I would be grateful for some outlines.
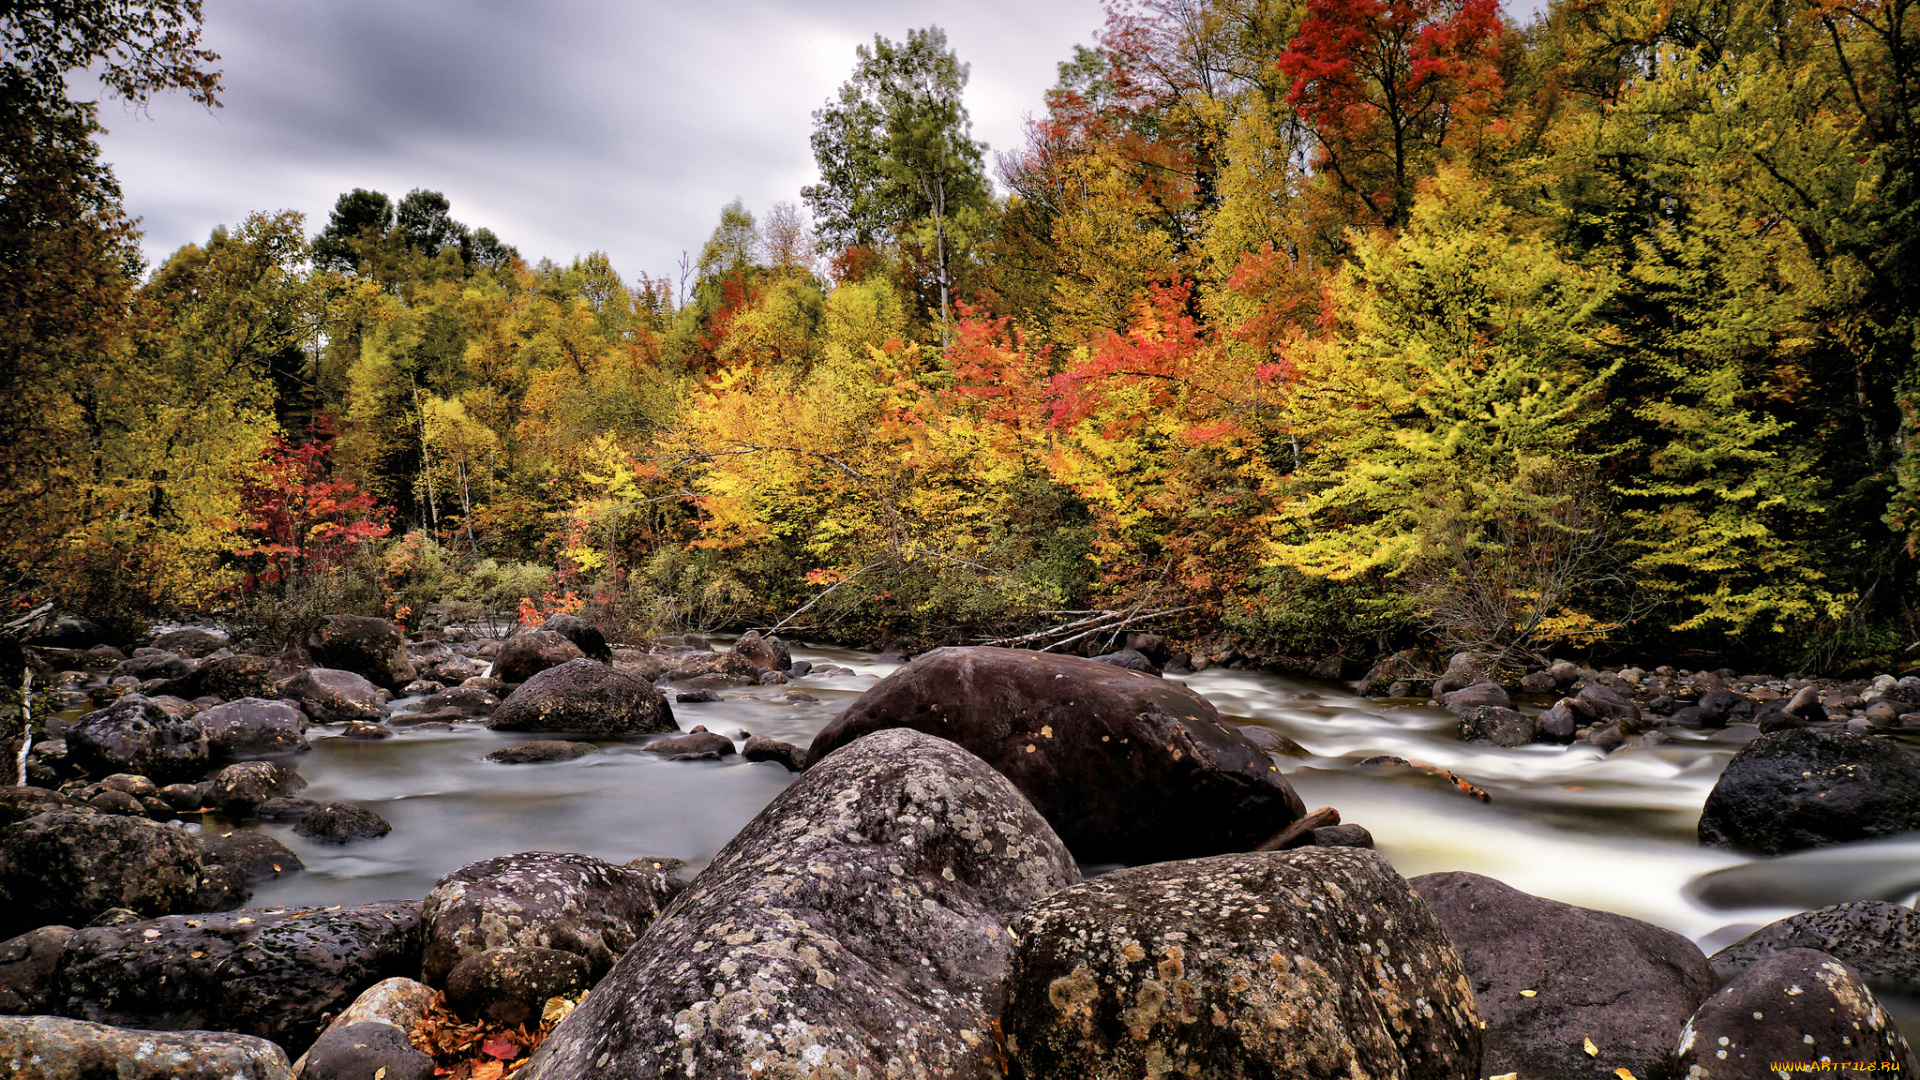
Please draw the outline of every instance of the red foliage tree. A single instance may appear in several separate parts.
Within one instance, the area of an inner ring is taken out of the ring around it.
[[[1463,125],[1476,123],[1497,105],[1504,85],[1496,66],[1503,27],[1496,0],[1308,0],[1308,13],[1299,34],[1276,63],[1293,81],[1288,100],[1312,127],[1320,146],[1318,167],[1361,204],[1373,222],[1396,227],[1408,220],[1416,180]]]
[[[254,546],[237,550],[235,554],[257,560],[256,569],[247,575],[246,588],[284,585],[299,575],[326,572],[371,540],[389,534],[391,508],[379,506],[372,494],[357,491],[351,482],[332,478],[327,459],[333,445],[322,425],[304,445],[274,436],[251,474],[242,481],[247,531],[258,541]]]

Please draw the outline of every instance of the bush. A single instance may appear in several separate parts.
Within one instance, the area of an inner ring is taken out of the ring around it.
[[[381,567],[370,558],[359,558],[318,573],[299,575],[276,591],[263,591],[242,599],[232,611],[230,628],[235,638],[276,649],[300,644],[322,627],[327,616],[341,614],[384,616],[388,613],[387,596],[382,586]]]

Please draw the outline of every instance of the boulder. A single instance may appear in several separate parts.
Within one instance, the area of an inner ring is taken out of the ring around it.
[[[86,714],[69,725],[64,735],[72,762],[96,774],[125,772],[140,774],[161,783],[198,780],[205,774],[210,760],[210,744],[206,730],[197,719],[177,716],[141,694],[128,694],[106,708]]]
[[[261,833],[233,830],[224,832],[204,831],[195,837],[200,849],[203,872],[202,887],[196,905],[200,910],[217,911],[239,907],[252,896],[252,885],[304,869],[304,865],[297,854],[272,837]]]
[[[1510,708],[1512,703],[1507,691],[1498,682],[1484,681],[1442,694],[1439,699],[1443,707],[1456,715],[1465,715],[1467,711],[1477,708],[1488,707]]]
[[[1486,1027],[1480,1076],[1613,1078],[1623,1068],[1642,1080],[1663,1079],[1682,1023],[1718,985],[1704,955],[1689,939],[1646,922],[1526,894],[1491,878],[1463,871],[1416,876],[1411,884],[1439,918],[1464,961]],[[1589,1039],[1598,1052],[1585,1051]]]
[[[471,863],[444,877],[427,896],[423,909],[424,946],[421,978],[439,987],[461,961],[489,949],[511,946],[558,950],[583,956],[593,979],[605,974],[665,907],[678,888],[666,873],[610,864],[581,853],[525,852]]]
[[[1212,704],[1178,683],[1080,658],[998,648],[945,648],[929,652],[877,683],[815,737],[808,754],[809,767],[871,731],[905,727],[953,740],[1009,777],[1082,861],[1141,863],[1254,848],[1305,813],[1301,802],[1266,753],[1236,729],[1222,723]]]
[[[1053,895],[1032,906],[1014,926],[1017,944],[1004,1017],[1008,1056],[1026,1080],[1130,1080],[1141,1076],[1458,1078],[1480,1076],[1480,1031],[1468,975],[1440,923],[1382,856],[1356,848],[1313,848],[1282,852],[1248,853],[1117,870]]]
[[[0,942],[0,1016],[40,1015],[46,1013],[58,964],[74,931],[70,926],[48,925]]]
[[[52,1013],[96,1022],[174,1030],[216,1027],[269,1039],[298,1054],[314,1039],[326,1017],[341,1011],[364,990],[383,979],[411,970],[419,954],[419,901],[388,901],[340,908],[245,909],[226,913],[170,917],[120,926],[76,930],[60,962]]]
[[[789,743],[763,736],[752,735],[740,747],[740,755],[747,761],[771,761],[779,763],[791,772],[802,771],[806,751]]]
[[[675,664],[654,681],[690,681],[705,678],[717,686],[736,685],[749,685],[758,681],[760,671],[750,660],[738,653],[730,651],[723,653],[699,653],[678,658]]]
[[[323,843],[342,844],[384,836],[392,831],[392,826],[375,812],[355,804],[340,802],[328,802],[315,807],[300,818],[294,829],[297,835]]]
[[[1775,1063],[1876,1063],[1880,1071],[1911,1076],[1916,1068],[1911,1048],[1858,975],[1833,957],[1813,949],[1791,948],[1756,961],[1703,1003],[1684,1025],[1675,1056],[1675,1075],[1693,1080],[1741,1080],[1775,1073]]]
[[[384,619],[349,615],[335,615],[326,617],[324,625],[308,638],[307,648],[315,663],[321,667],[348,671],[357,674],[382,687],[396,691],[418,676],[407,654],[405,634],[396,624]]]
[[[577,998],[592,986],[591,967],[587,959],[574,953],[531,946],[509,946],[484,950],[462,960],[447,977],[446,1002],[462,1018],[511,1027],[538,1025],[544,1003],[552,997]]]
[[[364,991],[334,1019],[313,1046],[294,1065],[294,1075],[301,1080],[367,1080],[381,1067],[391,1068],[384,1079],[398,1080],[415,1075],[403,1070],[417,1064],[396,1047],[394,1054],[379,1061],[369,1061],[350,1044],[343,1046],[332,1038],[349,1027],[387,1026],[403,1043],[440,996],[430,987],[402,976],[381,981]],[[371,1043],[370,1032],[361,1029],[351,1036],[364,1046]],[[316,1051],[321,1051],[325,1060],[315,1062]],[[428,1076],[432,1076],[432,1061],[428,1060]],[[391,1071],[393,1065],[400,1065],[403,1071]]]
[[[255,760],[237,763],[222,770],[214,779],[207,795],[207,803],[231,818],[251,817],[259,805],[274,797],[294,795],[308,787],[306,780],[293,770],[280,762]]]
[[[48,924],[83,925],[104,909],[124,906],[149,917],[193,910],[203,871],[195,838],[186,829],[141,818],[72,811],[50,811],[0,829],[0,936],[8,937]]]
[[[606,1076],[717,1075],[999,1078],[993,1035],[1013,944],[1005,928],[1020,909],[1079,880],[1076,864],[1046,822],[1003,776],[953,743],[910,730],[889,730],[847,745],[800,776],[716,855],[708,867],[549,1037],[517,1080],[584,1080]]]
[[[1865,901],[1835,905],[1793,915],[1770,924],[1715,953],[1710,959],[1716,975],[1726,981],[1760,960],[1789,948],[1815,949],[1846,964],[1871,983],[1897,988],[1908,994],[1920,993],[1920,910],[1885,902]]]
[[[750,664],[756,672],[783,671],[791,666],[791,657],[785,643],[774,637],[763,637],[758,631],[749,631],[736,640],[730,651]]]
[[[495,731],[572,732],[604,737],[634,735],[677,730],[669,703],[652,685],[596,661],[580,658],[537,672],[517,689],[488,717],[487,726]]]
[[[586,653],[567,638],[552,630],[539,630],[516,635],[502,643],[493,661],[492,675],[507,684],[524,683],[538,673],[584,657]]]
[[[558,634],[574,644],[584,656],[605,663],[611,663],[612,653],[604,636],[598,628],[579,616],[565,613],[555,613],[545,620],[540,629]]]
[[[289,673],[280,670],[274,661],[261,657],[242,654],[207,661],[184,677],[168,681],[159,688],[158,692],[177,696],[188,701],[210,696],[226,702],[248,697],[276,698],[275,682]]]
[[[1630,730],[1637,730],[1642,718],[1638,706],[1626,695],[1607,686],[1595,683],[1583,687],[1570,701],[1572,708],[1590,722],[1601,723],[1616,722]]]
[[[109,678],[130,677],[143,681],[154,679],[167,680],[181,678],[192,672],[196,666],[191,660],[171,652],[151,651],[120,662],[109,671]]]
[[[300,1080],[368,1080],[376,1077],[380,1080],[433,1080],[436,1068],[433,1058],[413,1046],[407,1032],[386,1023],[355,1023],[329,1026],[296,1064],[295,1076]]]
[[[54,810],[86,812],[86,804],[54,790],[36,786],[0,786],[0,828]]]
[[[502,703],[498,697],[482,688],[469,686],[455,686],[422,698],[413,708],[421,712],[453,713],[465,717],[490,715]]]
[[[1564,745],[1573,742],[1577,731],[1578,719],[1571,709],[1563,700],[1546,709],[1536,718],[1535,727],[1537,734],[1542,740]]]
[[[1758,736],[1741,749],[1727,765],[1705,801],[1697,829],[1701,844],[1759,855],[1776,855],[1807,848],[1885,836],[1920,828],[1920,761],[1893,740],[1874,735],[1794,729]]]
[[[545,763],[571,760],[601,751],[593,743],[555,740],[538,740],[516,744],[486,754],[487,760],[499,763],[512,764]]]
[[[1519,747],[1533,742],[1536,734],[1536,723],[1533,719],[1511,708],[1491,705],[1480,705],[1461,711],[1461,740],[1471,742],[1484,742],[1503,747]]]
[[[305,751],[310,747],[305,733],[310,719],[301,709],[284,701],[249,697],[208,708],[196,714],[195,718],[206,731],[212,757],[216,760],[246,760]]]
[[[159,635],[151,644],[154,648],[179,654],[184,657],[197,659],[204,658],[224,648],[230,647],[231,641],[226,635],[195,627],[187,627]]]
[[[133,1030],[52,1016],[0,1017],[0,1060],[12,1080],[288,1080],[292,1076],[284,1050],[268,1040],[221,1031],[163,1031]]]
[[[1361,696],[1381,696],[1395,682],[1424,681],[1431,679],[1434,664],[1431,655],[1421,649],[1407,649],[1382,658],[1374,663],[1362,680],[1359,689]]]
[[[712,753],[717,756],[733,755],[736,751],[733,742],[725,736],[708,731],[702,726],[687,734],[656,740],[643,747],[650,752],[671,756]]]
[[[1123,649],[1089,658],[1096,662],[1153,675],[1159,675],[1161,670],[1143,655],[1131,649]],[[1337,664],[1335,673],[1324,677],[1338,679]]]
[[[387,703],[389,695],[363,676],[344,669],[314,668],[299,673],[279,683],[276,689],[281,696],[297,701],[307,716],[320,723],[342,723],[356,720],[378,722],[388,715]]]

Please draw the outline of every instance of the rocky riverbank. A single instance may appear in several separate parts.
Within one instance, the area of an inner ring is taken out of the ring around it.
[[[1754,1062],[1840,1057],[1840,1046],[1911,1061],[1869,987],[1920,989],[1920,926],[1912,909],[1864,903],[1800,914],[1707,958],[1689,940],[1639,921],[1530,896],[1474,873],[1402,878],[1370,844],[1365,824],[1309,814],[1280,770],[1289,761],[1222,720],[1206,700],[1159,676],[1150,649],[1093,660],[991,649],[938,650],[879,682],[805,747],[682,729],[673,709],[735,687],[780,687],[799,667],[779,642],[752,634],[723,652],[686,644],[618,650],[564,619],[503,643],[446,635],[408,642],[391,624],[335,619],[302,656],[252,657],[199,630],[120,660],[100,649],[47,653],[59,691],[98,706],[28,754],[31,785],[0,791],[1,1055],[21,1075],[80,1075],[104,1060],[135,1075],[285,1076],[299,1054],[304,1076],[432,1076],[436,1062],[481,1077],[546,1041],[518,1076],[643,1075],[692,1066],[703,1075],[1130,1076],[1151,1072],[1318,1075],[1750,1075]],[[364,807],[304,800],[299,751],[314,728],[373,739],[410,725],[484,725],[538,735],[495,760],[556,761],[583,732],[698,761],[739,752],[806,770],[690,882],[665,858],[614,864],[580,855],[508,851],[448,874],[428,896],[374,905],[243,907],[250,885],[297,868],[293,853],[262,836],[183,827],[206,811],[299,820],[328,842],[361,843],[384,823]],[[1838,820],[1906,830],[1901,785],[1916,772],[1892,725],[1848,732],[1852,708],[1815,720],[1790,707],[1811,686],[1821,704],[1842,685],[1766,686],[1716,673],[1583,671],[1568,664],[1503,685],[1462,670],[1377,688],[1442,701],[1477,738],[1474,710],[1508,710],[1539,732],[1556,708],[1575,717],[1573,741],[1605,750],[1609,728],[1643,741],[1729,693],[1720,734],[1745,745],[1700,821],[1703,841],[1795,847],[1883,834],[1833,828]],[[1798,1006],[1791,1046],[1741,1016]],[[1083,864],[1152,861],[1080,881]],[[1875,699],[1906,701],[1896,681]]]

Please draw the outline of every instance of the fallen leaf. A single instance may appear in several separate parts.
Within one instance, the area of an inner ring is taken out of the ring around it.
[[[1526,998],[1531,998],[1537,995],[1537,990],[1530,989],[1519,990],[1519,995]]]
[[[143,937],[147,940],[152,940],[160,937],[160,931],[157,929],[150,928],[143,931]]]
[[[196,959],[203,958],[205,954],[203,951],[195,951],[190,953],[190,958]]]
[[[373,1074],[372,1080],[384,1080],[386,1072],[386,1066],[377,1067]]]
[[[1623,1080],[1638,1080],[1627,1068],[1621,1067],[1614,1070],[1616,1076]]]
[[[1502,1074],[1488,1078],[1488,1080],[1518,1080],[1518,1072],[1511,1072],[1506,1074]]]
[[[499,1060],[475,1064],[470,1074],[471,1080],[500,1080],[505,1071],[504,1066]]]
[[[255,920],[249,917],[241,917],[236,920],[236,925],[244,925],[253,924]]]
[[[513,1040],[502,1037],[484,1041],[481,1046],[482,1052],[489,1056],[503,1061],[510,1060],[520,1055],[523,1048]]]
[[[575,1003],[563,997],[556,996],[547,999],[542,1010],[541,1019],[543,1023],[556,1024],[570,1014],[575,1007]]]
[[[1586,1053],[1590,1056],[1597,1056],[1598,1049],[1594,1042],[1589,1037],[1584,1039],[1584,1048]]]

